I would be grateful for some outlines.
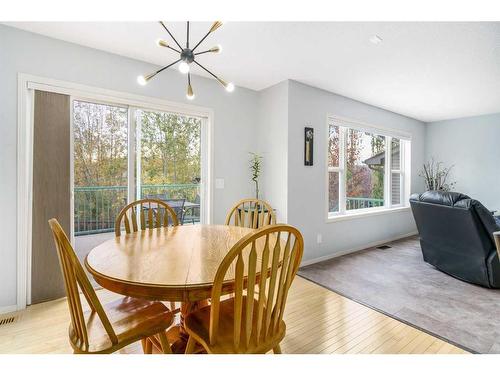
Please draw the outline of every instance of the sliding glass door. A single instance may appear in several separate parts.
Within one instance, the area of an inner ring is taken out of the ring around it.
[[[115,219],[119,211],[127,203],[128,169],[128,108],[118,106],[73,100],[72,104],[73,116],[72,128],[73,138],[73,205],[74,221],[73,231],[75,238],[75,249],[80,259],[84,258],[91,249],[103,241],[111,238]]]
[[[136,110],[137,130],[137,198],[156,198],[167,202],[176,211],[179,221],[183,224],[194,224],[200,222],[201,206],[201,150],[202,118],[172,113],[155,111]]]
[[[201,222],[204,210],[204,192],[202,176],[203,167],[202,143],[204,118],[162,111],[150,110],[83,100],[73,98],[71,102],[72,110],[72,168],[73,188],[72,192],[73,218],[73,242],[79,257],[82,261],[92,248],[114,236],[114,224],[119,211],[130,201],[143,198],[156,198],[164,201],[173,207],[177,214],[180,223],[184,225],[193,225]]]

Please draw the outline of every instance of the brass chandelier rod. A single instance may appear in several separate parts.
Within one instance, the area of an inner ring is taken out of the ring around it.
[[[218,77],[213,73],[202,65],[196,61],[192,61],[208,73],[218,80],[219,80],[219,77]]]
[[[174,65],[180,61],[182,60],[180,58],[172,63],[161,68],[153,73],[150,74],[144,77],[143,76],[144,82],[141,84],[146,84],[149,80],[166,69]]]
[[[164,21],[159,21],[159,22],[167,32],[170,36],[180,49],[181,50],[183,50],[183,47],[179,44],[175,38],[171,33],[168,28],[167,28],[163,22]]]
[[[212,25],[208,32],[206,34],[195,46],[192,50],[194,52],[199,45],[213,32],[222,25],[222,22],[218,21],[215,21]]]

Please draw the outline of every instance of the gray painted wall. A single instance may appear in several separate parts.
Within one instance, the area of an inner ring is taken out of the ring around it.
[[[288,181],[287,177],[288,173],[287,167],[288,161],[288,81],[284,81],[260,92],[259,105],[259,122],[257,128],[257,148],[259,152],[263,157],[263,172],[261,180],[262,190],[262,198],[269,202],[276,210],[278,222],[287,222],[287,203]]]
[[[299,228],[304,236],[305,242],[304,261],[364,247],[368,244],[399,236],[417,230],[411,212],[407,211],[327,223],[325,219],[325,203],[326,153],[327,141],[326,137],[327,115],[335,115],[366,123],[407,132],[412,136],[411,192],[423,191],[423,182],[416,173],[423,162],[425,128],[422,122],[294,81],[289,81],[289,95],[288,174],[288,223]],[[314,151],[314,167],[305,167],[303,161],[304,126],[313,127],[315,132]],[[316,235],[321,234],[323,240],[321,244],[317,244]]]
[[[0,25],[0,159],[2,163],[0,170],[0,205],[4,214],[0,217],[0,307],[16,305],[16,242],[17,116],[17,76],[20,72],[108,89],[148,96],[179,102],[185,102],[186,78],[175,71],[165,72],[145,87],[137,85],[136,76],[152,71],[156,67],[150,64],[34,34],[6,26]],[[255,91],[238,88],[231,94],[227,93],[216,81],[195,76],[192,81],[197,100],[188,103],[213,108],[215,125],[214,138],[214,178],[225,178],[225,190],[214,190],[214,221],[221,224],[229,207],[243,195],[253,194],[248,165],[248,152],[254,150],[256,132],[258,95]]]
[[[361,247],[367,244],[414,231],[415,227],[409,211],[332,223],[325,223],[325,184],[326,114],[335,114],[368,123],[406,131],[412,134],[412,191],[423,191],[423,182],[415,175],[424,160],[424,127],[421,122],[293,81],[285,81],[259,93],[241,88],[229,95],[214,81],[194,76],[193,84],[197,97],[194,104],[212,108],[215,113],[215,133],[214,178],[225,178],[225,190],[214,190],[215,223],[223,222],[227,210],[237,199],[254,194],[248,166],[249,152],[258,151],[264,155],[264,171],[261,182],[263,194],[277,209],[279,219],[296,226],[303,232],[306,242],[305,260],[312,259]],[[136,85],[135,76],[155,69],[150,64],[26,32],[0,25],[0,158],[3,164],[0,170],[0,205],[7,214],[0,217],[0,236],[3,240],[0,246],[0,308],[16,304],[16,218],[17,76],[19,72],[109,89],[165,99],[185,103],[185,78],[176,72],[166,72],[145,87]],[[314,167],[303,166],[303,129],[305,125],[315,127]],[[323,234],[323,243],[318,245],[315,238],[318,233]]]
[[[434,159],[442,162],[447,166],[454,165],[450,175],[452,181],[456,181],[455,190],[466,194],[482,202],[489,210],[500,210],[500,113],[487,115],[428,123],[426,127],[426,145],[425,150],[426,160]]]

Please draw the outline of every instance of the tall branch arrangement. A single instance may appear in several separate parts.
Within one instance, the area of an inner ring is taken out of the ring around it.
[[[449,174],[454,166],[444,167],[442,162],[437,162],[432,158],[431,160],[423,165],[423,169],[420,171],[419,176],[424,178],[426,185],[426,190],[448,191],[452,190],[456,183],[455,181],[451,182],[448,182]]]
[[[258,182],[261,172],[262,160],[262,156],[256,153],[250,153],[252,156],[250,162],[250,169],[252,173],[252,180],[255,184],[256,196],[257,199],[259,199],[259,180]]]

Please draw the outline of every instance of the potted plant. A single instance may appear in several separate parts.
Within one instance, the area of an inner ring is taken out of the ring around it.
[[[250,169],[252,173],[252,180],[255,184],[255,189],[256,199],[259,199],[259,179],[261,172],[262,160],[262,156],[256,153],[251,152]]]
[[[449,174],[453,167],[453,165],[449,167],[443,167],[443,162],[437,162],[432,158],[431,160],[423,165],[423,169],[420,171],[419,176],[423,177],[425,181],[427,190],[450,191],[455,186],[456,182],[448,182]]]

